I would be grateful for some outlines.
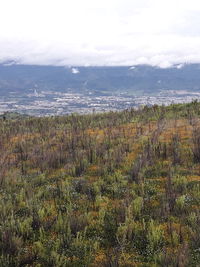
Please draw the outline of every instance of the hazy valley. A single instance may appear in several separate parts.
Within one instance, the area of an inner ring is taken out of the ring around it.
[[[200,64],[177,65],[171,68],[165,69],[143,65],[144,66],[124,67],[64,67],[42,66],[14,65],[8,63],[0,66],[0,112],[13,111],[39,116],[44,115],[59,115],[73,113],[83,113],[102,112],[112,110],[121,110],[133,107],[144,105],[162,104],[167,105],[173,103],[179,103],[190,102],[195,99],[200,99]]]

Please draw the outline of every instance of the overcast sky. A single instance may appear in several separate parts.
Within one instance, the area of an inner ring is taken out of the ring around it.
[[[193,63],[200,62],[200,0],[0,0],[0,62],[11,60],[15,60],[21,63],[34,64],[71,65],[125,65],[148,64],[163,67],[169,67],[170,65],[182,63]]]

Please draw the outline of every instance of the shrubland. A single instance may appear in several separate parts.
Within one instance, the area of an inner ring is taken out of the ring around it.
[[[137,110],[132,109],[119,112],[110,112],[101,114],[83,115],[74,114],[66,116],[36,118],[30,117],[0,118],[0,125],[0,266],[56,266],[60,267],[67,266],[109,266],[113,267],[122,266],[198,266],[200,257],[200,103],[193,101],[192,103],[163,106],[144,107]]]

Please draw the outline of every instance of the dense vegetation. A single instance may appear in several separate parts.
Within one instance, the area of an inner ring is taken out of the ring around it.
[[[200,103],[194,101],[193,103],[181,105],[144,107],[143,109],[80,116],[75,114],[61,117],[0,119],[0,263],[1,267],[18,266],[75,266],[129,267],[134,266],[199,266],[200,256]]]

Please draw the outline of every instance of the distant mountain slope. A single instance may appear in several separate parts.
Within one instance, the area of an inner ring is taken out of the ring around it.
[[[28,89],[39,88],[37,89],[44,90],[63,91],[69,88],[82,91],[87,90],[94,90],[100,93],[108,91],[110,92],[123,91],[133,92],[138,91],[148,93],[163,90],[200,90],[200,64],[187,64],[183,66],[174,66],[173,68],[163,69],[144,65],[132,67],[78,67],[74,68],[70,67],[41,66],[21,65],[0,65],[0,94],[3,95],[9,93],[7,92],[16,91],[22,93]]]

